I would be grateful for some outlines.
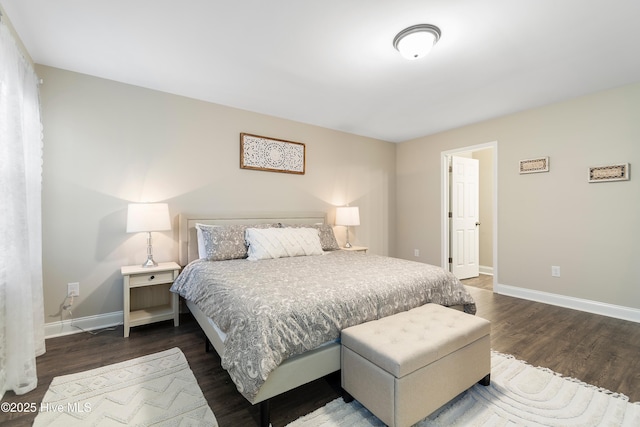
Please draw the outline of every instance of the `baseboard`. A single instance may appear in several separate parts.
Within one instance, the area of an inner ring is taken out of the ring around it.
[[[69,335],[86,331],[91,331],[115,326],[123,324],[123,311],[116,312],[108,313],[98,315],[48,323],[45,324],[45,339]]]
[[[479,273],[482,274],[489,275],[493,276],[494,275],[492,266],[484,266],[480,265],[479,268]]]
[[[494,285],[494,293],[548,304],[587,312],[591,313],[620,319],[633,322],[640,323],[640,310],[638,309],[572,297],[506,285],[500,284]]]

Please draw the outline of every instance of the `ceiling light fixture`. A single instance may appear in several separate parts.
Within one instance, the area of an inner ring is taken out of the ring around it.
[[[433,25],[427,24],[419,24],[407,28],[398,33],[393,40],[393,47],[398,50],[403,57],[409,60],[415,60],[427,55],[440,38],[441,32],[439,28]]]

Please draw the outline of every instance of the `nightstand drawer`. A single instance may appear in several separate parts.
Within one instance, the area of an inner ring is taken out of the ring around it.
[[[174,271],[163,271],[163,272],[131,275],[129,279],[129,287],[133,287],[145,285],[151,285],[156,284],[169,283],[173,282],[174,278]]]

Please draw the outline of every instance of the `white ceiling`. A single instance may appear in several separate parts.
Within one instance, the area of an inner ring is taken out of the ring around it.
[[[487,119],[604,89],[640,81],[640,0],[403,0],[101,0],[0,0],[34,62],[113,80],[393,142],[399,142]],[[403,28],[420,23],[436,24],[443,32],[440,40],[428,57],[415,61],[405,61],[392,46],[393,37]]]

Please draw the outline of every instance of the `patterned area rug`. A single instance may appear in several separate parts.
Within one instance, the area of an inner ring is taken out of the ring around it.
[[[491,387],[476,385],[416,425],[420,427],[437,426],[557,426],[640,426],[640,404],[629,403],[627,397],[562,376],[547,369],[533,367],[511,356],[493,352],[492,358]],[[347,404],[340,398],[292,423],[287,427],[309,427],[313,426],[334,427],[384,426],[380,421],[356,401]]]
[[[202,393],[183,353],[177,347],[169,350],[84,372],[54,378],[42,401],[34,426],[123,426],[218,426],[217,421]]]

